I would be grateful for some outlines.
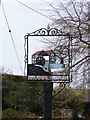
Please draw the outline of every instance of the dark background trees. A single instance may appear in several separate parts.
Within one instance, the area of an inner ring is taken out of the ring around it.
[[[53,98],[53,115],[58,116],[60,115],[60,109],[72,109],[73,111],[73,116],[75,119],[78,118],[78,115],[83,115],[85,111],[85,103],[84,102],[86,98],[86,89],[81,89],[83,90],[78,89],[74,89],[70,87],[66,87],[63,91],[56,96],[54,100]],[[59,86],[55,88],[54,91],[59,91],[61,88]]]
[[[26,117],[22,115],[26,114],[32,116],[43,116],[43,83],[37,82],[33,82],[27,83],[26,78],[25,76],[19,76],[3,74],[2,77],[2,103],[3,117],[12,117],[14,118],[18,116],[21,117],[19,116]],[[60,109],[73,109],[74,111],[75,117],[79,114],[84,112],[84,107],[85,105],[83,101],[84,101],[86,96],[85,93],[86,92],[85,89],[80,90],[76,90],[72,88],[67,87],[53,99],[53,116],[61,117],[60,116]],[[53,91],[53,96],[55,93],[54,91],[58,91],[62,88],[58,86],[59,87],[54,88]]]
[[[27,83],[26,78],[27,77],[20,76],[16,76],[4,74],[2,76],[2,110],[5,111],[12,109],[17,111],[21,111],[21,112],[34,115],[42,115],[43,113],[43,94],[42,83],[36,82],[37,83],[33,82]]]

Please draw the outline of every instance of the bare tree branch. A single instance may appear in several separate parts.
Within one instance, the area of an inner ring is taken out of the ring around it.
[[[80,63],[84,60],[88,58],[89,57],[90,57],[90,56],[86,56],[85,57],[73,65],[71,66],[74,67]]]

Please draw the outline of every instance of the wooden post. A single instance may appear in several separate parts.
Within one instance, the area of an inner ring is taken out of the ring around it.
[[[44,120],[52,120],[52,95],[53,87],[53,83],[51,82],[44,82],[43,86],[44,94]]]

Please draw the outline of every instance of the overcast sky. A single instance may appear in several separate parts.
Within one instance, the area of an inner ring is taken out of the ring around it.
[[[20,4],[14,0],[3,0],[1,3],[2,6],[2,3],[6,14],[6,15],[11,31],[16,48],[18,53],[21,65],[24,70],[24,36],[26,33],[30,33],[34,31],[43,27],[47,27],[48,23],[52,22],[51,21],[43,16],[31,10]],[[12,41],[10,35],[9,31],[8,30],[7,23],[6,23],[2,8],[1,6],[1,19],[0,24],[1,22],[1,37],[2,39],[0,48],[2,48],[1,56],[0,61],[0,66],[7,68],[5,69],[10,69],[13,73],[14,74],[18,74],[18,75],[22,74],[22,72],[20,68],[19,64]],[[20,1],[31,7],[34,9],[38,10],[40,12],[41,12],[40,10],[46,8],[45,2],[41,0],[22,0]],[[49,0],[44,0],[47,1]],[[1,61],[2,59],[2,63]]]
[[[9,31],[8,30],[7,23],[6,23],[2,8],[2,3],[3,5],[8,22],[10,27],[13,38],[20,61],[21,65],[24,71],[24,36],[26,33],[30,33],[39,29],[43,27],[47,28],[48,23],[52,22],[47,18],[38,13],[37,13],[22,5],[17,2],[15,1],[17,0],[2,0],[0,10],[1,13],[0,16],[1,19],[0,20],[1,25],[0,30],[1,35],[0,50],[1,48],[0,52],[1,56],[0,57],[0,67],[5,67],[6,69],[10,69],[13,73],[14,74],[18,74],[18,75],[22,74],[22,72],[20,68],[19,64],[15,51],[10,35]],[[18,0],[36,10],[37,10],[42,13],[42,12],[48,16],[48,12],[41,11],[44,9],[48,8],[47,3],[46,5],[45,1],[51,2],[55,0]],[[38,46],[37,43],[36,46]]]

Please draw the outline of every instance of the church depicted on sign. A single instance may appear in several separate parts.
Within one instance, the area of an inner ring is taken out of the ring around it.
[[[53,63],[51,64],[56,63],[56,56],[54,51],[52,50],[48,50],[46,51],[43,50],[35,52],[32,56],[32,64],[36,64],[37,58],[39,57],[43,57],[45,60],[46,65],[47,64],[51,63]]]

